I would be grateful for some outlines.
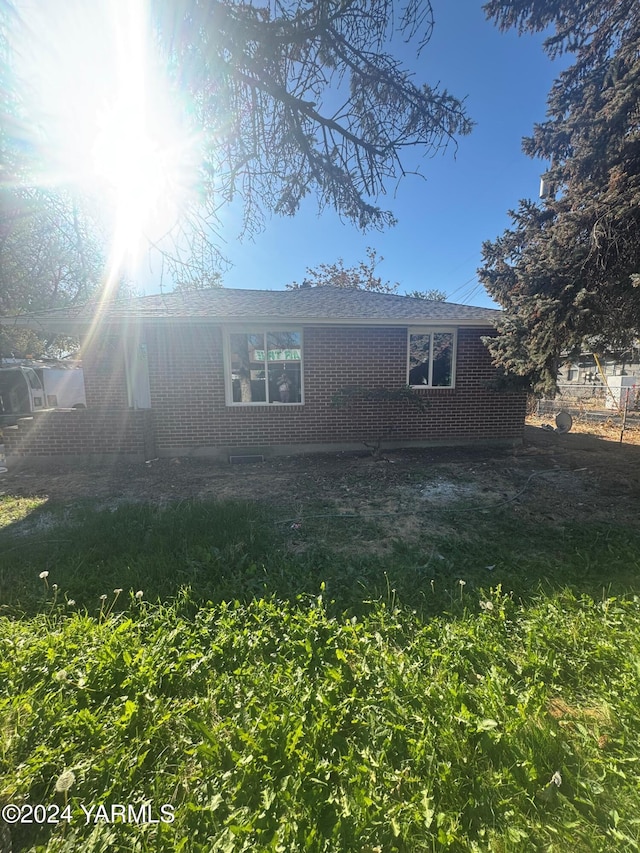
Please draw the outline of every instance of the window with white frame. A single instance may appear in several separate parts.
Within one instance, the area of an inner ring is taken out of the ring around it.
[[[410,329],[408,336],[408,384],[413,387],[441,387],[450,388],[454,387],[455,373],[456,329]]]
[[[229,332],[228,337],[226,372],[227,400],[229,404],[247,405],[254,404],[272,404],[276,405],[297,404],[302,403],[302,336],[300,330]]]

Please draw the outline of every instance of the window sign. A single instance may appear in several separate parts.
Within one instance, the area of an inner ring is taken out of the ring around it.
[[[301,353],[300,349],[283,349],[285,350],[270,349],[267,354],[268,358],[268,361],[292,361],[301,360]],[[258,349],[254,351],[254,361],[265,361],[265,351]]]

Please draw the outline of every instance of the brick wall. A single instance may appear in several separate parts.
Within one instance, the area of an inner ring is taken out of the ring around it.
[[[331,405],[332,394],[349,385],[393,389],[406,386],[407,330],[403,327],[334,327],[308,326],[303,329],[303,371],[304,405],[226,406],[222,331],[218,326],[194,325],[186,326],[149,326],[145,331],[152,410],[129,410],[123,341],[113,335],[86,349],[83,362],[88,409],[50,412],[20,422],[19,427],[5,432],[6,453],[12,458],[76,455],[90,456],[116,454],[137,458],[214,448],[262,448],[286,445],[305,446],[383,441],[420,443],[513,440],[522,438],[526,399],[524,394],[498,393],[484,386],[495,375],[488,352],[479,339],[491,329],[459,329],[455,389],[426,389],[420,391],[429,405],[423,414],[404,402],[354,401],[339,409]]]
[[[487,351],[479,338],[491,329],[459,329],[455,389],[426,389],[421,392],[430,405],[425,414],[402,402],[355,402],[340,410],[331,405],[332,394],[348,385],[399,388],[406,384],[407,328],[325,327],[308,326],[303,329],[303,361],[304,405],[295,406],[259,405],[247,407],[226,405],[221,329],[213,327],[151,329],[147,331],[152,407],[155,413],[157,449],[161,452],[173,448],[267,446],[282,444],[307,444],[372,441],[377,439],[415,441],[516,440],[522,437],[525,409],[525,395],[493,392],[484,385],[495,374]]]
[[[20,419],[17,426],[3,429],[6,456],[14,461],[36,457],[60,458],[67,456],[102,457],[110,455],[144,459],[154,456],[152,415],[151,411],[117,410],[54,410],[37,413],[32,417]]]
[[[122,337],[108,330],[101,330],[100,335],[82,341],[82,353],[87,407],[104,409],[119,408],[127,408],[128,402],[124,348]]]

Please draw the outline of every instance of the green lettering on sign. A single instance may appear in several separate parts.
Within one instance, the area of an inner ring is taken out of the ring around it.
[[[286,349],[282,350],[268,350],[268,361],[294,361],[301,360],[301,353],[300,349]],[[265,360],[265,351],[257,349],[254,352],[253,360],[257,362]]]

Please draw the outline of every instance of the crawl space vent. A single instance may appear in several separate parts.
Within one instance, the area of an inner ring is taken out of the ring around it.
[[[264,455],[229,455],[229,464],[239,464],[264,463]]]

